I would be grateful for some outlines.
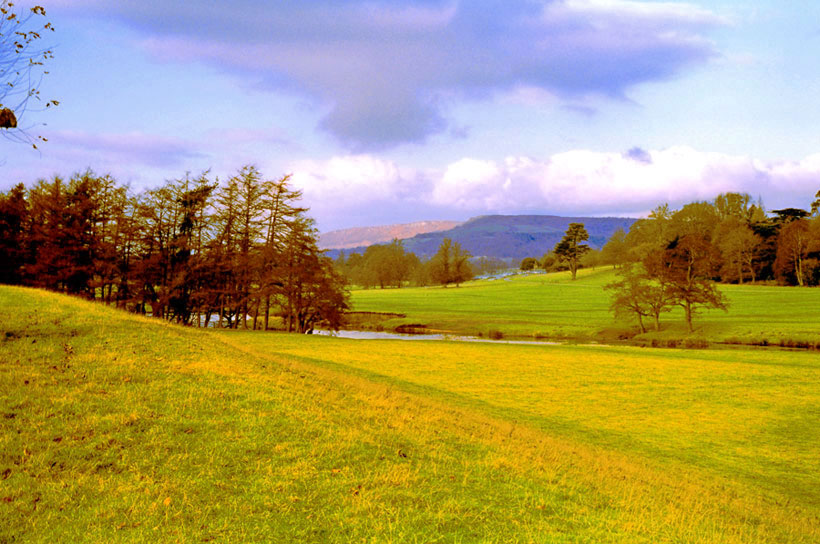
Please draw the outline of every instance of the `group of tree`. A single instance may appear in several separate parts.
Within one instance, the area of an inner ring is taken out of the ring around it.
[[[166,182],[163,186],[134,194],[109,176],[99,176],[90,171],[64,179],[41,180],[28,190],[20,183],[0,197],[0,282],[34,286],[95,299],[133,311],[188,325],[267,329],[274,326],[272,319],[289,331],[310,332],[320,323],[337,328],[348,303],[344,280],[334,269],[331,260],[318,249],[316,227],[299,203],[301,192],[290,187],[288,175],[278,180],[266,180],[254,166],[245,166],[222,184],[205,173]]]
[[[652,317],[655,330],[660,330],[660,315],[676,306],[683,308],[688,330],[693,332],[693,316],[698,308],[705,307],[727,310],[728,304],[726,298],[717,288],[713,278],[718,269],[719,253],[704,237],[690,233],[676,238],[666,245],[648,253],[640,263],[632,263],[619,269],[620,279],[604,287],[613,291],[611,307],[617,316],[625,314],[634,316],[638,322],[641,332],[647,332],[643,318]]]
[[[607,287],[613,291],[612,306],[616,314],[627,314],[635,317],[642,332],[646,330],[643,319],[651,318],[657,330],[661,314],[676,306],[683,307],[688,328],[692,331],[692,318],[697,309],[703,307],[726,309],[726,300],[714,283],[775,282],[784,285],[813,286],[820,284],[820,191],[810,209],[785,208],[767,213],[761,202],[754,203],[749,195],[736,193],[721,194],[713,202],[692,202],[677,210],[671,210],[668,205],[658,206],[647,218],[636,221],[628,232],[617,231],[600,251],[599,260],[620,269],[620,279]]]
[[[390,243],[371,245],[362,253],[353,253],[346,255],[342,250],[335,262],[337,270],[346,277],[349,283],[365,288],[378,287],[383,289],[387,287],[399,288],[415,280],[421,264],[415,254],[406,251],[401,240],[395,239]]]
[[[434,285],[447,286],[453,284],[457,286],[475,276],[474,267],[470,261],[471,255],[457,243],[446,237],[441,243],[436,254],[432,258],[423,261],[414,254],[405,250],[401,240],[394,240],[390,243],[369,246],[362,254],[354,253],[345,256],[343,251],[335,261],[336,269],[352,284],[367,288],[377,287],[382,288],[390,287],[399,288],[405,285],[425,286]],[[477,261],[476,265],[482,269],[495,270],[498,265],[498,261],[484,258]],[[507,263],[502,263],[505,268]]]
[[[602,249],[601,260],[616,267],[630,263],[640,262],[651,252],[683,236],[697,236],[715,252],[715,267],[712,279],[725,283],[739,283],[765,281],[774,281],[783,285],[820,286],[820,218],[817,211],[820,206],[820,191],[809,209],[787,208],[767,212],[761,202],[754,203],[748,194],[728,193],[720,195],[712,202],[696,202],[688,204],[677,210],[671,210],[668,205],[658,206],[649,216],[634,223],[628,233],[617,232]]]

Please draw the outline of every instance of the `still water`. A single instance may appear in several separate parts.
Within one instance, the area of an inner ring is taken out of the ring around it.
[[[547,345],[560,345],[563,343],[558,342],[554,342],[530,340],[506,340],[502,339],[496,340],[478,337],[443,334],[406,334],[385,332],[346,330],[335,331],[321,330],[316,330],[313,334],[343,338],[365,340],[382,340],[386,339],[397,340],[407,340],[411,341],[420,340],[432,340],[466,342],[480,342],[502,344]]]

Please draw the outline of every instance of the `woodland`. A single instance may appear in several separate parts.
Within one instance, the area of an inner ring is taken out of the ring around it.
[[[19,183],[0,198],[0,283],[26,285],[75,295],[186,325],[260,329],[279,328],[296,332],[311,332],[318,322],[337,328],[348,302],[343,278],[334,270],[332,262],[317,247],[318,233],[312,220],[298,203],[301,193],[290,186],[288,176],[267,181],[254,166],[245,166],[221,185],[207,173],[168,181],[158,188],[133,194],[110,176],[98,176],[90,170],[67,179],[40,180],[29,190]]]

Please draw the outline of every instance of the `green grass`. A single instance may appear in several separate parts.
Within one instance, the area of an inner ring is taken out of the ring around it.
[[[403,323],[425,324],[430,328],[459,334],[488,336],[491,331],[500,331],[504,336],[557,339],[612,341],[632,329],[630,336],[638,331],[634,321],[616,322],[609,308],[610,294],[602,288],[617,277],[611,269],[580,270],[577,281],[571,281],[568,273],[517,276],[503,280],[477,280],[458,287],[442,287],[356,290],[352,292],[352,306],[355,311],[401,313],[407,317],[387,319],[380,325],[389,330]],[[720,285],[730,303],[728,312],[707,309],[695,317],[695,333],[688,333],[681,308],[661,316],[661,332],[650,331],[634,338],[643,342],[695,339],[717,342],[772,345],[820,342],[817,311],[820,306],[820,289],[755,285]]]
[[[392,384],[532,426],[549,434],[640,456],[662,468],[700,469],[770,492],[775,499],[786,497],[820,512],[820,480],[817,449],[820,440],[820,361],[814,353],[731,350],[660,350],[630,347],[590,346],[532,346],[446,342],[368,341],[365,346],[354,340],[322,337],[314,339],[235,333],[231,337],[253,350],[308,356],[327,365],[341,366],[379,377]]]
[[[30,290],[3,287],[0,296],[0,542],[202,542],[816,542],[820,537],[818,521],[820,364],[810,353],[688,352],[578,346],[467,345],[438,342],[356,342],[330,338],[183,329],[66,297]]]

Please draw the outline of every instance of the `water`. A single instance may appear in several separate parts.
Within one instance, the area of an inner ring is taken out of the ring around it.
[[[499,280],[510,281],[514,276],[541,275],[546,274],[546,271],[542,269],[538,269],[529,271],[522,271],[518,269],[508,269],[506,270],[477,276],[473,279],[479,280],[482,279],[492,281]]]
[[[365,340],[390,339],[397,340],[444,340],[451,339],[451,336],[442,334],[409,334],[369,331],[347,330],[334,331],[324,330],[316,330],[313,334],[343,338]]]
[[[506,340],[502,339],[496,340],[481,337],[443,334],[409,334],[369,331],[347,330],[334,331],[322,330],[316,330],[313,334],[343,338],[361,340],[426,340],[464,342],[475,342],[505,344],[534,345],[562,345],[562,342],[557,342],[530,340]]]

